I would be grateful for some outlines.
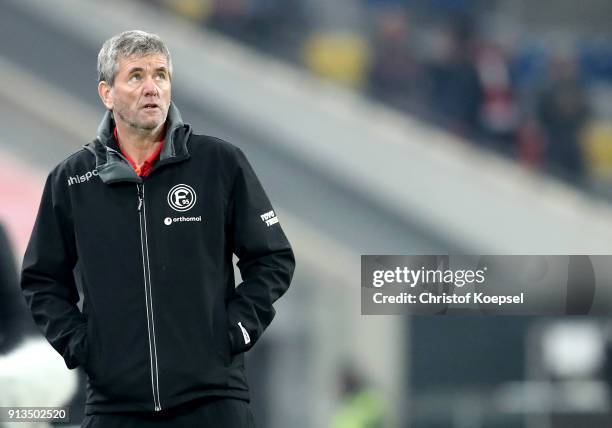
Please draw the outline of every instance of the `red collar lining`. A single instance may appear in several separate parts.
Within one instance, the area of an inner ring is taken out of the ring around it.
[[[141,166],[138,166],[134,160],[124,151],[122,147],[118,137],[117,129],[115,126],[113,133],[114,137],[118,144],[120,150],[122,154],[128,161],[135,171],[138,176],[142,177],[146,177],[150,173],[153,166],[158,159],[160,155],[162,149],[165,143],[165,140],[162,140],[156,150],[145,160]]]

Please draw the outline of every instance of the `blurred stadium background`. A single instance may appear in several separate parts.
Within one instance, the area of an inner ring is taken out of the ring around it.
[[[103,109],[96,92],[96,56],[101,43],[116,32],[136,28],[158,33],[169,45],[174,60],[173,99],[196,130],[226,139],[243,148],[263,181],[296,252],[298,267],[292,288],[278,305],[277,319],[247,359],[258,427],[283,428],[331,427],[336,428],[384,427],[447,428],[510,427],[610,427],[610,324],[603,318],[482,317],[440,317],[360,316],[360,254],[609,254],[612,246],[612,3],[607,0],[332,0],[56,0],[3,0],[0,4],[0,215],[19,265],[33,223],[45,175],[58,162],[92,139]],[[16,297],[15,270],[8,261],[9,245],[3,243],[0,326],[0,405],[58,405],[70,400],[74,425],[80,423],[83,375],[66,374],[51,351],[16,341],[26,334],[12,322],[21,316],[5,304]]]

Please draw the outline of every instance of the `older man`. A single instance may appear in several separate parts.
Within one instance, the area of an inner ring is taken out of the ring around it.
[[[171,101],[172,64],[168,49],[158,36],[140,31],[127,31],[106,40],[98,56],[98,93],[107,110],[94,141],[58,165],[48,176],[38,216],[24,260],[21,286],[36,322],[70,369],[81,365],[89,377],[85,426],[253,427],[243,356],[259,338],[274,316],[273,304],[289,287],[294,267],[293,253],[264,190],[242,152],[224,140],[194,134]],[[236,253],[243,282],[235,288],[232,259]],[[81,283],[84,292],[83,311],[79,311],[76,283]]]

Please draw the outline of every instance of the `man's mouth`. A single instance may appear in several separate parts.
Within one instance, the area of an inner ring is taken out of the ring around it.
[[[148,110],[159,109],[159,105],[154,103],[148,103],[143,105],[143,109]]]

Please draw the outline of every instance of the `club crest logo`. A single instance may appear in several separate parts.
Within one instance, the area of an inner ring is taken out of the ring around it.
[[[196,194],[193,188],[188,185],[184,184],[178,184],[171,188],[169,192],[168,191],[167,201],[170,207],[176,211],[180,212],[184,212],[189,210],[195,205],[196,201]]]

